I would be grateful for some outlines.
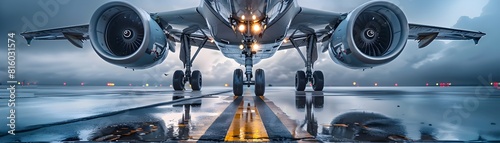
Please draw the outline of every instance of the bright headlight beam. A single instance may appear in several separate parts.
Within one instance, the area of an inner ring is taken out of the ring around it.
[[[253,32],[257,33],[261,32],[262,29],[260,24],[256,23],[252,25],[252,28]]]
[[[244,33],[246,28],[244,24],[241,24],[238,26],[238,30],[243,33],[243,31]]]
[[[258,51],[260,47],[259,44],[255,43],[253,43],[252,46],[252,51],[256,51],[254,52]]]

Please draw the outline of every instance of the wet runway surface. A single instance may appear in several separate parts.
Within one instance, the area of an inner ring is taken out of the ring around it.
[[[16,101],[16,136],[7,134],[7,128],[0,128],[0,142],[21,141],[25,142],[34,141],[183,141],[363,141],[483,141],[500,141],[500,90],[489,87],[328,87],[322,92],[307,91],[303,92],[296,92],[293,87],[266,87],[266,94],[262,97],[255,97],[252,89],[245,90],[244,96],[234,97],[230,87],[204,87],[201,92],[175,92],[167,87],[44,87],[20,87]],[[8,107],[0,106],[0,110],[5,117],[0,118],[1,123],[7,124]],[[8,105],[3,90],[0,94],[1,105]]]

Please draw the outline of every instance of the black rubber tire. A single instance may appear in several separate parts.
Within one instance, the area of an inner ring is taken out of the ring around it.
[[[306,76],[304,71],[297,71],[295,77],[295,85],[296,91],[304,91],[306,86],[307,81]]]
[[[235,71],[234,69],[233,76],[233,92],[235,96],[242,96],[243,92],[243,71],[240,69],[236,69]]]
[[[324,87],[324,76],[322,72],[320,71],[314,71],[313,74],[313,79],[312,86],[314,91],[322,91]]]
[[[175,91],[183,91],[184,89],[184,72],[181,70],[176,70],[174,73],[173,78],[172,85]]]
[[[264,70],[260,69],[257,69],[255,73],[255,95],[258,96],[263,96],[265,92],[265,74]]]
[[[201,90],[202,86],[202,75],[200,71],[198,70],[196,70],[192,72],[192,75],[190,81],[191,87],[193,91],[197,91]]]

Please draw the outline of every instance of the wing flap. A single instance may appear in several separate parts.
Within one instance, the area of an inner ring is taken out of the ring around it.
[[[474,31],[458,29],[440,27],[432,26],[417,24],[409,24],[409,28],[410,32],[408,39],[418,40],[419,44],[419,48],[423,48],[429,45],[432,41],[437,40],[473,40],[477,45],[481,37],[486,35],[485,33],[478,31]]]
[[[44,30],[27,32],[21,33],[22,36],[27,40],[27,44],[30,45],[33,39],[34,40],[62,40],[66,39],[75,46],[81,48],[83,47],[83,41],[89,39],[88,34],[88,25],[77,25],[79,26],[74,26],[58,28]]]

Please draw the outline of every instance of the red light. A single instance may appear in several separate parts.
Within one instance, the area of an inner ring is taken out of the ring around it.
[[[68,84],[65,82],[62,84],[65,86]]]
[[[426,83],[426,86],[429,86],[429,83]]]
[[[132,86],[132,84],[129,84],[129,86]]]
[[[84,84],[85,83],[81,82],[81,86],[84,86]]]
[[[398,83],[395,83],[395,86],[398,86]]]

